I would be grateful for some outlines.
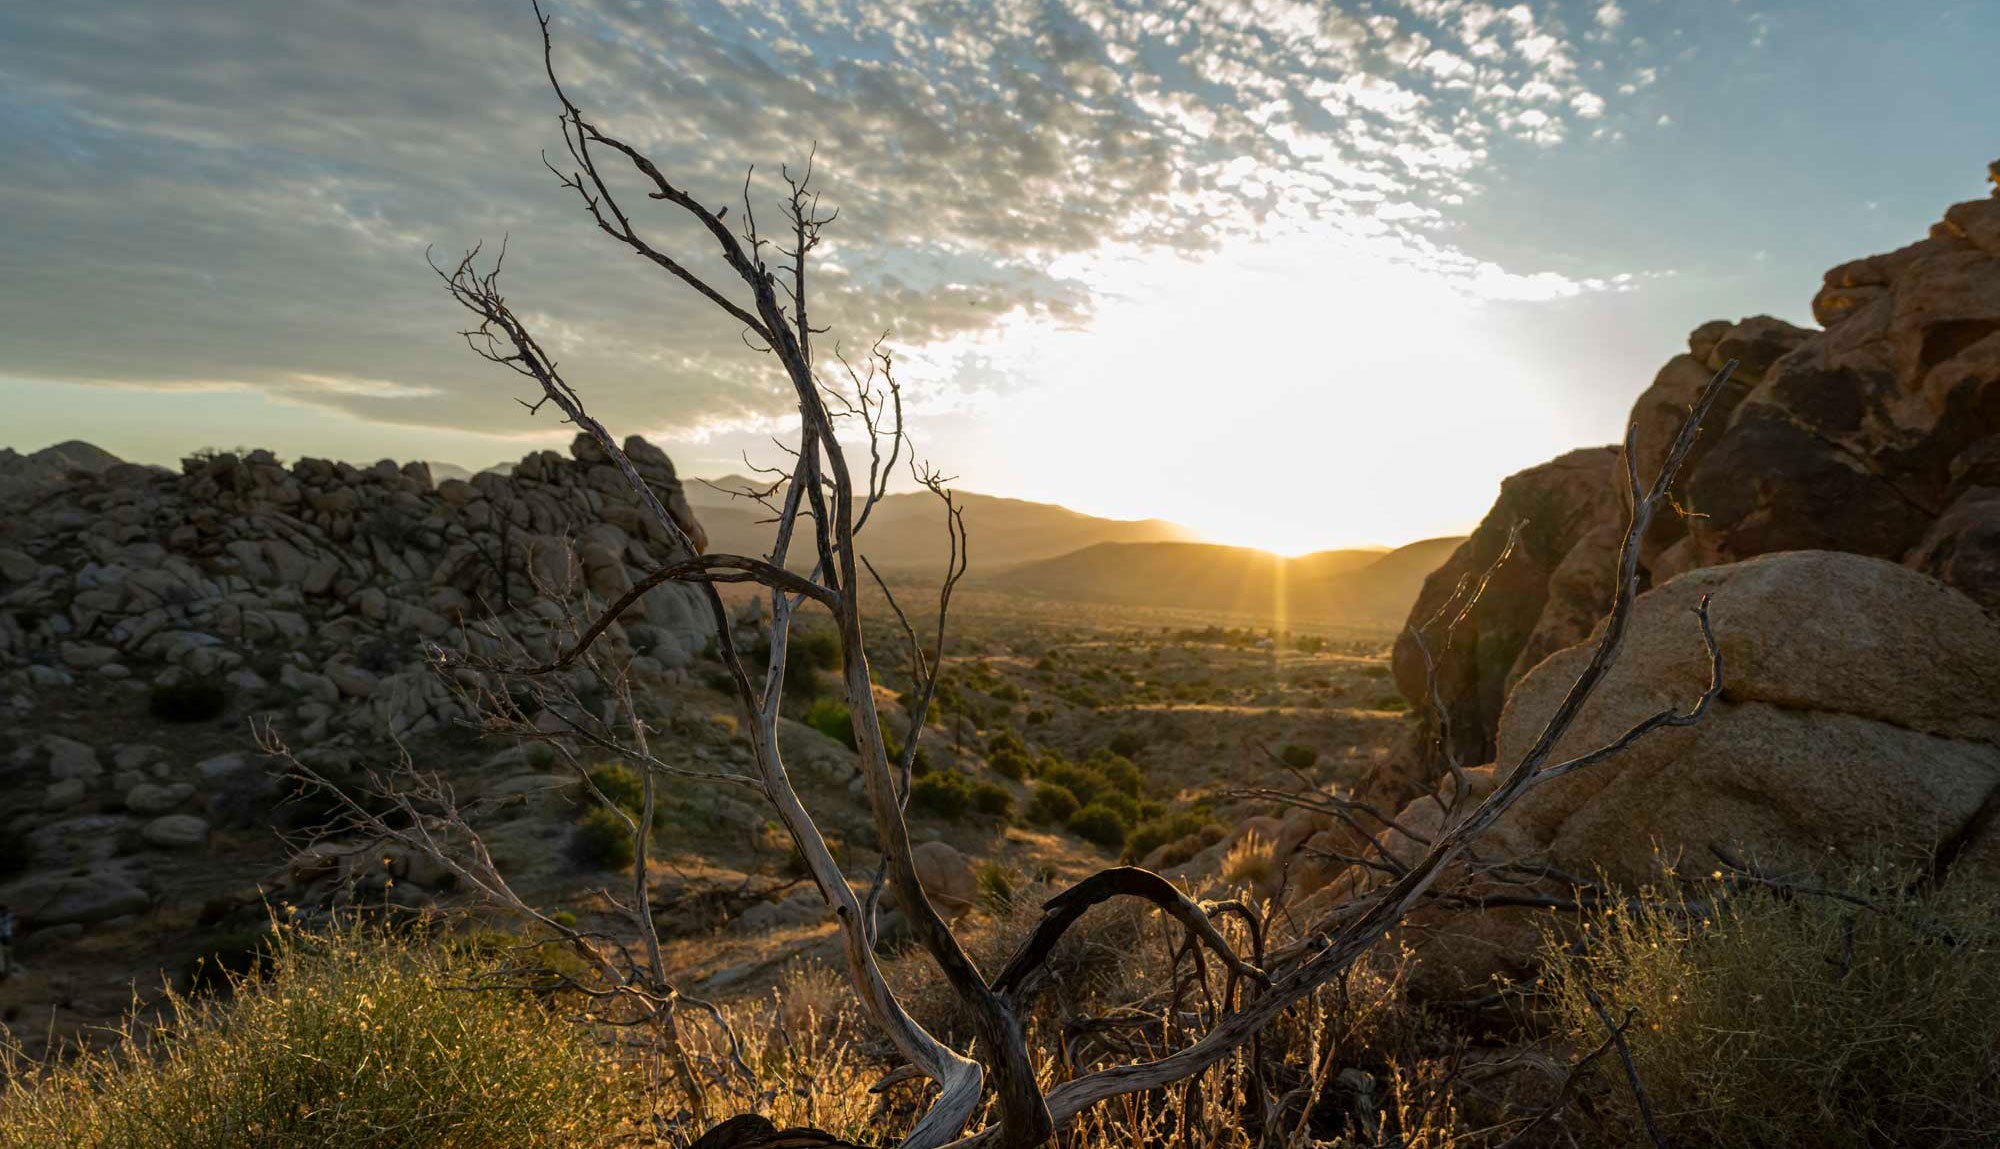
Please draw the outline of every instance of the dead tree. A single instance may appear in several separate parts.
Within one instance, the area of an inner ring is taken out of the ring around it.
[[[1714,666],[1714,685],[1687,710],[1656,714],[1610,744],[1564,761],[1553,761],[1555,748],[1618,655],[1637,588],[1638,542],[1660,507],[1729,371],[1710,382],[1649,488],[1626,451],[1633,514],[1622,548],[1614,606],[1594,653],[1540,737],[1484,801],[1453,808],[1423,856],[1319,925],[1304,942],[1270,953],[1262,968],[1238,955],[1214,921],[1226,907],[1202,906],[1150,871],[1122,867],[1096,874],[1048,902],[1046,919],[1005,968],[990,978],[977,967],[919,883],[904,815],[912,766],[938,675],[953,587],[966,569],[966,528],[942,476],[926,468],[914,473],[944,503],[949,555],[936,606],[933,656],[891,594],[891,604],[909,644],[914,719],[904,744],[893,757],[881,734],[862,622],[864,577],[889,592],[857,548],[857,538],[908,447],[891,356],[878,345],[867,372],[846,369],[844,384],[823,380],[815,359],[809,258],[833,215],[820,212],[810,169],[783,175],[781,235],[771,239],[758,230],[753,183],[746,178],[735,227],[633,145],[593,121],[563,88],[556,70],[549,16],[538,8],[547,76],[559,105],[567,162],[548,165],[601,231],[711,303],[780,368],[796,402],[800,425],[789,468],[757,494],[774,513],[776,542],[766,555],[701,554],[500,291],[498,259],[482,270],[476,251],[437,269],[453,298],[477,319],[466,338],[477,353],[533,382],[533,409],[549,404],[597,441],[680,552],[576,632],[566,649],[540,663],[485,667],[497,676],[552,676],[583,661],[620,614],[668,580],[694,584],[706,594],[723,663],[746,717],[754,773],[710,778],[751,788],[774,808],[840,928],[847,975],[867,1014],[914,1071],[937,1082],[940,1092],[901,1143],[910,1149],[955,1145],[1035,1146],[1100,1100],[1190,1080],[1258,1038],[1278,1017],[1352,966],[1419,904],[1468,848],[1529,788],[1607,758],[1655,729],[1696,722],[1720,691],[1720,659],[1703,604],[1698,620]],[[1187,931],[1187,953],[1213,952],[1235,984],[1253,985],[1198,1039],[1153,1059],[1101,1069],[1044,1089],[1024,1039],[1024,1018],[1037,971],[1064,932],[1095,905],[1112,898],[1143,898]],[[857,894],[788,777],[776,732],[793,622],[806,611],[825,611],[841,639],[841,675],[881,862],[876,883]],[[914,1019],[886,982],[875,955],[874,911],[884,878],[910,919],[913,935],[971,1018],[978,1057],[946,1044]],[[635,180],[645,196],[696,225],[728,271],[727,279],[710,279],[655,243],[616,183]],[[754,583],[769,594],[768,663],[759,679],[745,663],[717,584]],[[627,697],[622,736],[607,722],[576,721],[572,732],[644,766],[646,811],[652,809],[654,776],[679,772],[647,751],[642,721]],[[635,912],[647,932],[643,819],[633,822],[641,857]],[[837,432],[858,425],[869,451],[864,475]],[[998,1119],[968,1134],[967,1125],[990,1096]],[[475,875],[489,886],[490,863]]]

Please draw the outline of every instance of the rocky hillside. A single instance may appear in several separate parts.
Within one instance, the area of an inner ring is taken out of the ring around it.
[[[302,743],[426,732],[459,714],[424,661],[425,643],[487,642],[463,624],[492,616],[540,619],[552,595],[615,597],[670,553],[670,543],[591,441],[579,435],[570,458],[546,451],[527,456],[507,475],[490,472],[434,484],[425,465],[384,462],[365,468],[308,458],[286,468],[264,451],[190,458],[179,473],[116,461],[99,450],[68,444],[13,461],[12,513],[0,530],[0,685],[17,713],[33,710],[38,692],[68,688],[83,679],[131,682],[157,692],[202,684],[224,695],[225,705],[254,704],[293,719]],[[669,588],[622,625],[619,638],[663,668],[683,666],[709,633],[706,613],[684,588]],[[687,530],[701,537],[667,457],[636,437],[625,448]]]
[[[249,740],[252,723],[275,726],[289,743],[330,766],[377,762],[390,743],[443,737],[469,710],[425,659],[434,645],[499,653],[482,623],[500,622],[532,650],[547,651],[560,597],[612,599],[671,553],[671,544],[592,442],[579,436],[571,458],[540,451],[512,470],[434,484],[423,464],[354,466],[309,458],[284,467],[265,452],[190,457],[179,472],[125,463],[83,443],[0,457],[8,514],[0,523],[0,855],[0,899],[31,930],[116,919],[150,903],[162,853],[201,847],[231,826],[263,831],[246,853],[270,849],[269,802],[278,797]],[[686,587],[661,588],[609,635],[639,673],[672,682],[707,640],[709,616]],[[668,459],[637,437],[624,448],[685,528],[700,538]]]

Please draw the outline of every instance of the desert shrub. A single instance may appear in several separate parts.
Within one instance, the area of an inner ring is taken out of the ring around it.
[[[972,808],[974,798],[972,781],[965,775],[953,770],[936,770],[912,779],[909,796],[909,805],[914,811],[940,817],[955,819],[962,817]]]
[[[1105,779],[1098,771],[1078,764],[1052,757],[1043,761],[1036,773],[1038,780],[1062,787],[1074,795],[1080,804],[1088,804],[1102,791],[1109,788]]]
[[[1127,861],[1139,861],[1160,847],[1177,842],[1200,832],[1207,821],[1199,815],[1188,811],[1179,811],[1148,818],[1137,825],[1128,836],[1124,856]],[[1181,857],[1165,864],[1171,865],[1186,860]]]
[[[227,706],[227,692],[221,683],[209,679],[191,678],[152,686],[148,701],[149,714],[159,721],[171,723],[194,723],[214,720],[222,716]]]
[[[1407,712],[1410,708],[1409,702],[1399,694],[1385,694],[1377,698],[1372,704],[1372,709],[1391,712]]]
[[[843,703],[829,699],[821,699],[813,703],[806,713],[804,719],[805,723],[826,736],[842,743],[852,750],[857,748],[850,711]]]
[[[1009,682],[1002,682],[987,692],[993,699],[1008,703],[1016,703],[1023,700],[1024,694],[1017,685]]]
[[[1142,732],[1131,729],[1126,729],[1116,732],[1107,745],[1107,749],[1112,753],[1128,759],[1135,758],[1144,748],[1149,740]]]
[[[1028,746],[1018,733],[1011,729],[1003,728],[992,734],[988,739],[986,749],[989,756],[996,756],[1008,752],[1025,757],[1028,753]]]
[[[249,1145],[279,1149],[405,1149],[531,1145],[562,1149],[600,1144],[613,1121],[613,1083],[588,1031],[564,1023],[525,993],[465,991],[484,969],[463,947],[413,934],[387,936],[340,925],[318,935],[284,928],[271,935],[270,975],[241,979],[230,1000],[169,995],[158,1027],[128,1020],[110,1045],[37,1066],[0,1044],[0,1078],[12,1081],[0,1098],[0,1148],[17,1149],[227,1149]]]
[[[986,861],[979,866],[976,873],[981,902],[993,913],[1007,913],[1014,909],[1018,893],[1018,883],[1016,875],[1007,867],[996,861]]]
[[[1257,834],[1249,833],[1232,846],[1223,859],[1221,873],[1224,881],[1232,885],[1246,885],[1255,886],[1268,883],[1277,873],[1274,843]]]
[[[943,704],[947,699],[947,693],[942,688],[931,701],[923,716],[924,723],[929,724],[940,723],[943,719]],[[897,695],[898,710],[902,714],[907,716],[918,700],[917,696],[914,692],[906,690]]]
[[[1003,749],[993,753],[989,759],[989,765],[998,773],[1011,780],[1020,781],[1029,776],[1032,771],[1029,759],[1023,754],[1011,749]]]
[[[1319,758],[1319,751],[1312,747],[1296,743],[1292,743],[1284,746],[1279,753],[1279,759],[1285,765],[1295,770],[1306,771],[1316,764]]]
[[[971,803],[974,810],[981,814],[1005,819],[1012,814],[1014,802],[1013,794],[1005,787],[990,781],[981,781],[973,785],[971,792]]]
[[[1069,831],[1090,842],[1114,850],[1122,848],[1127,832],[1127,820],[1116,810],[1100,803],[1083,806],[1070,815],[1066,823]]]
[[[2000,908],[1959,891],[1913,896],[1906,882],[1876,870],[1845,883],[1880,912],[1826,897],[1787,896],[1765,889],[1730,894],[1716,885],[1631,908],[1615,908],[1590,924],[1581,953],[1553,948],[1547,979],[1561,1020],[1581,1044],[1602,1041],[1602,1025],[1583,988],[1595,986],[1614,1019],[1637,1010],[1629,1043],[1642,1079],[1674,1143],[1767,1147],[1988,1146],[2000,1122],[2000,1046]],[[1633,1139],[1644,1139],[1630,1112]]]
[[[621,869],[632,864],[636,855],[632,832],[619,812],[602,806],[595,806],[585,812],[572,832],[569,852],[579,864],[595,869]]]
[[[1030,726],[1037,726],[1047,723],[1050,719],[1050,713],[1044,709],[1029,710],[1025,717],[1026,724]]]
[[[833,670],[839,667],[841,660],[841,645],[838,634],[830,630],[796,628],[790,637],[788,652],[788,662],[795,661],[816,670]]]
[[[1106,751],[1100,751],[1090,758],[1086,764],[1104,779],[1107,787],[1122,794],[1137,798],[1142,791],[1143,777],[1137,765],[1126,756]]]
[[[1081,806],[1075,793],[1059,783],[1044,779],[1037,782],[1030,801],[1029,814],[1033,820],[1047,824],[1062,824]]]
[[[612,762],[599,765],[590,770],[589,777],[598,790],[615,805],[635,815],[642,810],[644,802],[644,782],[640,775],[622,762]]]
[[[1118,790],[1105,789],[1099,792],[1092,802],[1085,804],[1101,806],[1118,814],[1128,827],[1141,819],[1142,813],[1139,802],[1130,796]]]
[[[823,687],[821,672],[835,669],[840,665],[841,651],[838,635],[830,630],[801,628],[794,629],[788,641],[783,684],[787,698],[805,700],[818,699]],[[760,671],[768,669],[771,655],[768,637],[763,637],[746,652],[751,666]],[[711,672],[708,681],[711,689],[730,694],[735,692],[734,680],[729,675]]]
[[[247,977],[266,974],[271,970],[273,934],[268,926],[231,930],[207,939],[202,952],[183,966],[177,983],[188,994],[229,993]]]

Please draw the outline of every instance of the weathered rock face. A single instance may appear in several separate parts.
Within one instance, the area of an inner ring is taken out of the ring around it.
[[[1424,628],[1442,696],[1450,701],[1450,738],[1462,761],[1475,764],[1492,758],[1492,737],[1511,672],[1531,645],[1552,649],[1575,639],[1562,633],[1576,624],[1571,618],[1552,619],[1545,631],[1541,624],[1549,603],[1551,579],[1588,582],[1589,554],[1601,548],[1581,545],[1599,525],[1618,514],[1619,488],[1614,481],[1619,453],[1608,447],[1575,451],[1507,479],[1492,510],[1452,557],[1426,579],[1410,621]],[[1398,687],[1422,710],[1427,668],[1417,642],[1406,632],[1398,637],[1393,666]],[[1464,601],[1504,549],[1513,525],[1526,522],[1513,556],[1497,570],[1478,601],[1460,616],[1456,604]],[[1585,553],[1566,570],[1565,561],[1577,550]],[[1558,614],[1576,613],[1565,604]],[[1595,616],[1581,622],[1586,632]]]
[[[1724,694],[1699,724],[1649,735],[1621,755],[1528,792],[1508,817],[1526,842],[1572,873],[1600,867],[1615,880],[1634,883],[1652,875],[1655,849],[1708,866],[1711,843],[1778,868],[1795,869],[1834,854],[1863,861],[1876,849],[1929,856],[1946,847],[1967,862],[2000,861],[2000,838],[1960,841],[1983,806],[2000,795],[2000,622],[1960,593],[1901,565],[1845,552],[1784,552],[1686,574],[1638,598],[1623,655],[1557,748],[1557,760],[1606,744],[1649,714],[1690,704],[1708,684],[1709,665],[1693,610],[1703,594],[1711,595],[1710,612],[1724,664]],[[1561,651],[1534,669],[1511,694],[1501,721],[1497,770],[1507,771],[1539,733],[1591,652],[1587,642]]]
[[[1642,576],[1653,585],[1688,571],[1784,551],[1833,550],[1884,558],[1932,575],[1989,609],[2000,609],[2000,192],[1995,197],[1954,205],[1922,242],[1833,268],[1812,306],[1825,331],[1814,332],[1768,317],[1705,324],[1690,335],[1689,352],[1670,360],[1632,408],[1634,457],[1642,479],[1655,473],[1688,407],[1716,369],[1733,357],[1741,362],[1683,473],[1676,495],[1691,517],[1657,520],[1641,551]],[[1460,759],[1469,765],[1492,758],[1502,697],[1543,658],[1587,634],[1609,607],[1616,549],[1625,515],[1622,464],[1605,466],[1600,491],[1568,494],[1560,530],[1527,546],[1518,571],[1497,571],[1491,593],[1508,597],[1460,625],[1440,662],[1439,685]],[[1428,583],[1410,622],[1425,621],[1461,577],[1485,569],[1511,521],[1525,517],[1520,490],[1544,486],[1546,472],[1578,457],[1573,454],[1509,479],[1481,531]],[[1426,704],[1421,662],[1407,637],[1397,646],[1397,684],[1420,711]],[[1442,760],[1433,729],[1419,737],[1413,785],[1428,785]]]
[[[1652,732],[1620,754],[1527,791],[1475,846],[1477,857],[1606,878],[1627,889],[1659,878],[1660,860],[1702,874],[1719,864],[1714,850],[1780,872],[1797,872],[1829,861],[1919,863],[1941,875],[2000,883],[2000,620],[1941,582],[1897,563],[1844,552],[1794,551],[1698,570],[1669,581],[1637,598],[1621,656],[1555,749],[1554,763],[1606,745],[1652,714],[1690,706],[1709,685],[1711,667],[1694,610],[1705,593],[1723,662],[1724,692],[1696,725]],[[1451,997],[1480,992],[1495,973],[1518,977],[1532,968],[1547,920],[1520,906],[1473,910],[1433,904],[1413,913],[1407,939],[1419,959],[1412,986]],[[1589,639],[1554,653],[1531,670],[1511,691],[1500,721],[1496,763],[1466,770],[1470,800],[1483,799],[1535,741],[1593,651]],[[1406,864],[1414,863],[1442,829],[1454,781],[1446,775],[1438,791],[1404,805],[1375,846]],[[1357,865],[1292,904],[1292,917],[1313,922],[1383,877]],[[1507,885],[1459,866],[1443,884],[1469,894],[1569,894],[1566,881]]]
[[[180,474],[122,463],[82,443],[0,460],[0,469],[37,492],[0,530],[0,687],[16,710],[32,709],[37,691],[63,688],[81,678],[208,684],[277,720],[289,742],[304,746],[421,733],[466,716],[452,689],[424,661],[430,643],[498,655],[498,642],[467,624],[500,616],[537,658],[553,652],[557,597],[600,606],[628,590],[643,571],[675,558],[677,544],[591,439],[579,435],[569,458],[545,450],[525,457],[508,476],[492,472],[433,485],[425,465],[383,462],[366,469],[308,458],[286,469],[264,451],[188,459]],[[606,641],[648,660],[640,669],[674,674],[708,638],[710,616],[694,588],[670,584],[654,591],[614,626]],[[642,476],[697,547],[706,543],[666,455],[636,436],[624,448]],[[57,786],[91,781],[81,766],[54,779]],[[147,790],[137,805],[155,808],[166,799]]]

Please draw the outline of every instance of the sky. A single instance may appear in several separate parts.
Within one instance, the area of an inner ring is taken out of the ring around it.
[[[1632,400],[1699,322],[1768,312],[1799,323],[1827,266],[1918,239],[1949,203],[1984,195],[1984,165],[2000,153],[2000,90],[1990,78],[2000,7],[1989,0],[1641,0],[1508,6],[1475,0],[1049,0],[917,3],[551,0],[557,66],[574,99],[711,206],[752,198],[774,220],[779,172],[812,154],[825,205],[839,209],[815,270],[822,349],[862,350],[884,333],[897,356],[917,451],[969,490],[1056,502],[1098,515],[1171,518],[1214,540],[1295,552],[1459,533],[1478,522],[1504,476],[1574,447],[1616,440]],[[600,234],[546,166],[562,144],[527,0],[69,0],[0,9],[0,445],[25,450],[80,437],[134,460],[168,464],[199,447],[265,446],[285,457],[425,458],[477,468],[570,440],[551,409],[525,410],[521,380],[472,356],[425,255],[507,242],[507,293],[605,424],[661,443],[686,475],[716,476],[774,460],[797,419],[785,387],[726,315]],[[641,229],[724,283],[712,244],[625,181]]]

